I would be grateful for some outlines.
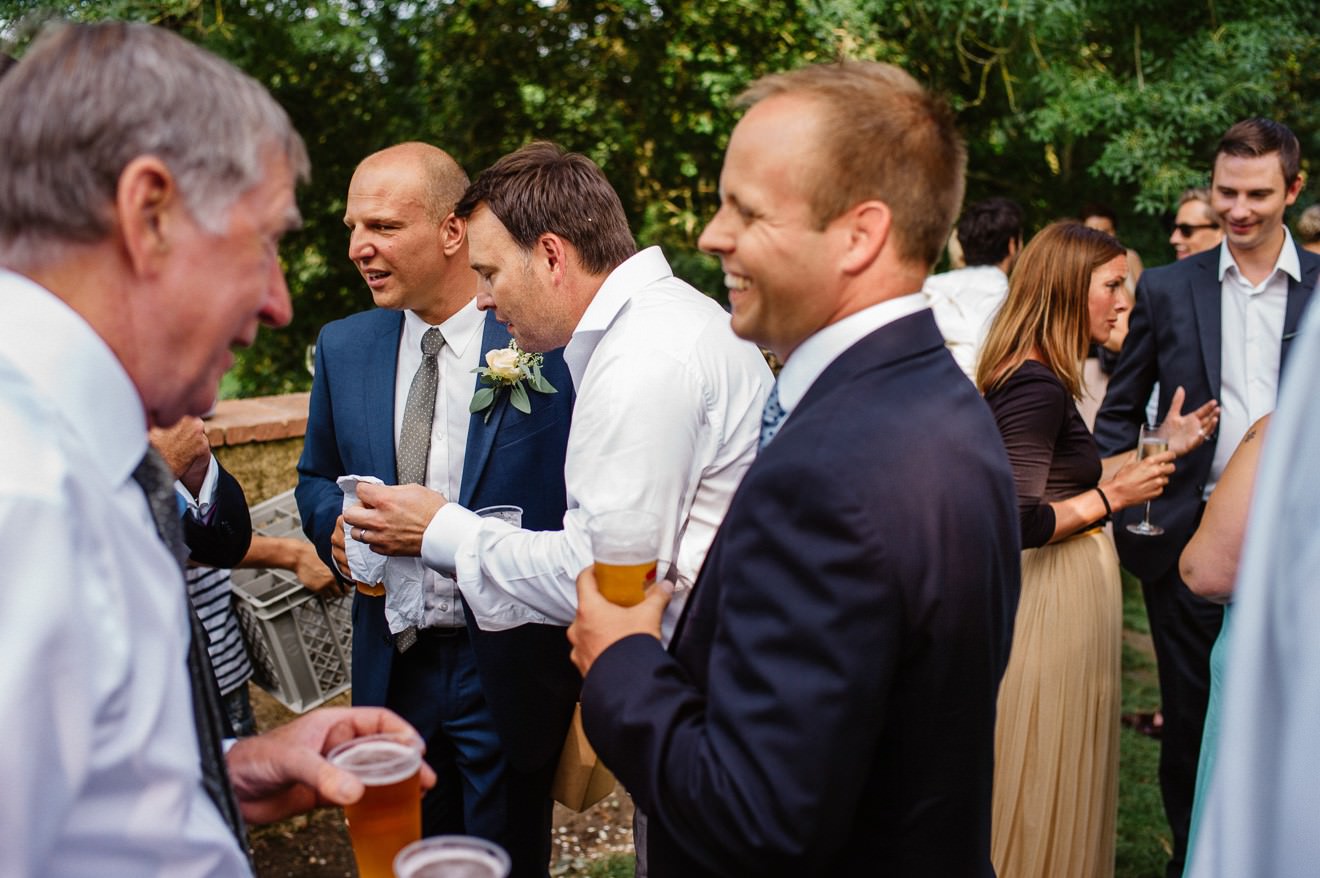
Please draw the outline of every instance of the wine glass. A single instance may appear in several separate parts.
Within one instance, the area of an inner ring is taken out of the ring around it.
[[[1140,429],[1137,457],[1139,461],[1167,451],[1169,443],[1166,435],[1162,433],[1161,425],[1145,424]],[[1145,536],[1152,536],[1164,534],[1163,528],[1150,522],[1150,500],[1146,500],[1144,521],[1127,525],[1127,530],[1132,533]]]

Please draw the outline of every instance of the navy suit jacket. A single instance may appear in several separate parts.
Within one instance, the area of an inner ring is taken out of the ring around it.
[[[1096,418],[1094,434],[1102,457],[1134,449],[1153,385],[1159,381],[1158,420],[1163,422],[1177,386],[1186,388],[1184,412],[1220,397],[1222,341],[1221,283],[1218,278],[1220,248],[1213,248],[1180,261],[1141,273],[1129,331]],[[1124,566],[1144,581],[1156,581],[1173,568],[1196,527],[1218,437],[1218,431],[1196,450],[1179,459],[1164,493],[1151,503],[1151,520],[1165,529],[1163,536],[1130,535],[1125,526],[1144,515],[1144,504],[1116,513],[1114,539]],[[1285,362],[1302,313],[1317,282],[1320,257],[1298,248],[1302,281],[1290,280],[1281,348],[1281,367]]]
[[[250,547],[252,532],[250,515],[244,492],[238,482],[217,462],[218,477],[210,516],[206,523],[200,522],[189,512],[182,516],[185,545],[189,548],[189,560],[200,565],[221,568],[232,568],[238,566]]]
[[[396,482],[394,427],[395,377],[399,340],[404,318],[401,312],[375,309],[332,322],[323,329],[317,343],[314,378],[296,496],[304,530],[333,572],[329,537],[342,510],[342,493],[334,481],[342,474],[374,475],[390,485]],[[523,507],[523,527],[534,530],[561,529],[566,505],[563,468],[573,397],[572,381],[559,351],[546,354],[542,372],[559,393],[545,395],[531,392],[531,415],[525,415],[510,406],[507,393],[501,394],[487,422],[481,412],[471,418],[459,497],[451,498],[471,509],[506,503]],[[558,753],[575,703],[580,679],[568,658],[569,647],[562,627],[529,624],[504,632],[481,632],[467,613],[484,690],[510,761],[521,768],[544,760],[549,752]],[[384,598],[354,593],[352,685],[354,704],[385,705],[394,650],[384,614]],[[485,317],[481,352],[506,347],[511,336],[490,312]]]
[[[648,860],[652,877],[722,875],[891,875],[990,876],[990,820],[995,700],[1008,654],[1019,586],[1018,518],[1010,465],[990,411],[948,354],[930,311],[925,310],[882,327],[843,353],[825,370],[745,475],[708,554],[668,654],[654,638],[636,634],[607,648],[589,672],[581,693],[586,729],[594,746],[648,816]]]

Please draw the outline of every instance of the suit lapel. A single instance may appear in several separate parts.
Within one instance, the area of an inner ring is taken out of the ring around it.
[[[1220,396],[1221,382],[1222,331],[1221,284],[1217,277],[1219,248],[1207,251],[1208,256],[1199,259],[1190,286],[1191,299],[1196,320],[1204,368],[1211,396],[1216,398]]]
[[[876,329],[844,351],[818,376],[794,411],[794,415],[814,405],[818,399],[826,398],[836,386],[853,381],[860,372],[876,368],[882,368],[902,360],[944,347],[944,341],[930,309],[923,309]],[[791,415],[784,428],[792,423]]]
[[[396,319],[388,320],[383,331],[371,342],[364,371],[362,410],[365,414],[365,430],[373,474],[390,484],[396,481],[396,468],[393,421],[398,350],[403,318],[402,312],[391,315]]]
[[[1307,259],[1310,254],[1298,248],[1301,271],[1301,281],[1295,281],[1290,278],[1289,283],[1284,325],[1280,353],[1280,372],[1286,363],[1292,340],[1296,336],[1301,317],[1316,285],[1320,259],[1315,258]]]
[[[856,342],[837,356],[814,381],[777,436],[752,462],[725,515],[726,524],[732,514],[738,514],[740,503],[753,501],[742,499],[742,491],[748,476],[761,462],[764,455],[781,453],[786,446],[785,438],[800,429],[812,429],[810,410],[829,397],[834,390],[855,380],[864,372],[888,367],[903,360],[942,349],[945,341],[928,307],[880,327]],[[704,595],[706,569],[714,570],[723,547],[724,529],[723,524],[717,532],[677,623],[668,648],[671,653],[678,647],[690,617],[699,612]],[[959,374],[949,359],[950,377]]]
[[[465,452],[463,471],[458,500],[459,504],[470,508],[472,495],[489,460],[494,441],[508,405],[503,394],[491,405],[489,421],[485,418],[486,412],[475,413],[471,416]],[[508,346],[509,334],[503,325],[496,321],[492,313],[487,313],[484,324],[479,360],[483,364],[485,352]],[[479,375],[474,377],[473,385],[474,391],[481,386]]]

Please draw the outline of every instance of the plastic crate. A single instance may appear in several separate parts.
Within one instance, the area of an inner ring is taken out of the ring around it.
[[[292,711],[302,714],[350,688],[351,652],[351,596],[323,598],[307,590],[292,572],[278,569],[261,570],[235,570],[232,576],[236,610],[254,672],[253,681]],[[292,490],[251,508],[253,533],[304,540]]]

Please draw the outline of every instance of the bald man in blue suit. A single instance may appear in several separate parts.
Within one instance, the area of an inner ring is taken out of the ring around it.
[[[466,405],[480,385],[474,370],[488,351],[506,348],[511,338],[503,326],[475,307],[476,277],[468,266],[466,224],[451,213],[468,180],[450,156],[426,144],[407,142],[367,157],[359,166],[350,185],[344,223],[350,228],[350,256],[367,282],[377,308],[326,325],[318,340],[309,418],[296,495],[305,531],[332,570],[349,582],[342,555],[342,494],[335,480],[345,474],[374,476],[391,485],[396,482],[396,446],[423,333],[438,326],[445,341],[437,356],[439,377],[425,485],[439,487],[471,508],[505,504],[522,507],[524,528],[559,529],[565,509],[563,462],[573,397],[571,380],[558,352],[546,355],[542,373],[558,393],[529,393],[530,413],[513,408],[507,390],[486,410],[470,415]],[[385,705],[409,719],[428,740],[427,758],[441,779],[423,802],[423,834],[466,833],[488,838],[506,847],[515,862],[514,875],[546,876],[550,846],[550,783],[581,681],[569,661],[563,627],[527,624],[497,632],[479,630],[452,583],[436,580],[438,624],[420,629],[414,646],[391,634],[386,618],[383,587],[354,582],[352,683],[354,704]]]

